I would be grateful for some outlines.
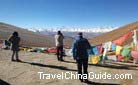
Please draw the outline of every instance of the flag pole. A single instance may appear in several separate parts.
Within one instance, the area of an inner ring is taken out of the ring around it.
[[[137,37],[136,30],[134,30],[133,42],[134,44],[134,50],[137,50]],[[134,58],[133,63],[136,64],[137,60],[135,59]]]

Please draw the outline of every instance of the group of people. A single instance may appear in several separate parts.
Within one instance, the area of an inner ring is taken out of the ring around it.
[[[87,39],[83,38],[83,32],[82,34],[81,32],[77,34],[77,36],[74,41],[72,47],[73,57],[75,61],[76,59],[77,65],[77,67],[79,76],[79,80],[82,82],[83,82],[83,79],[82,79],[81,75],[85,74],[86,75],[88,76],[88,70],[87,72],[88,64],[88,54],[87,50],[91,48],[91,47]],[[58,30],[57,35],[55,35],[56,44],[57,50],[57,59],[63,61],[63,41],[64,37],[62,33],[59,31]],[[88,79],[85,79],[84,81],[87,82],[88,82]],[[83,66],[83,71],[84,71],[82,74],[82,68]]]
[[[75,59],[77,64],[78,73],[80,76],[79,75],[79,79],[82,83],[83,81],[87,82],[88,82],[88,79],[84,79],[84,81],[83,78],[81,76],[81,75],[86,74],[88,77],[88,70],[87,72],[88,64],[88,55],[87,50],[91,48],[91,47],[87,39],[83,38],[83,33],[81,32],[79,32],[72,45],[72,49],[74,61]],[[18,57],[19,47],[20,41],[20,37],[18,36],[18,32],[14,32],[10,38],[9,37],[9,41],[12,45],[11,49],[13,52],[12,56],[11,61],[16,61],[20,62],[21,61]],[[63,47],[64,43],[63,45],[64,35],[60,32],[62,31],[58,31],[56,35],[55,36],[55,42],[57,50],[57,60],[60,61],[64,61],[63,58]],[[16,58],[14,58],[14,55],[16,55]],[[83,67],[83,71],[82,73],[82,69]]]

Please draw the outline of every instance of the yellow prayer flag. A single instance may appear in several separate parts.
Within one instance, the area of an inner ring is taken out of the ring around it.
[[[116,46],[116,55],[119,55],[121,50],[122,50],[122,47],[120,46]]]

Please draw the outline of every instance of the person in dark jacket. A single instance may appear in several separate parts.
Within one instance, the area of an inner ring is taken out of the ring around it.
[[[79,77],[79,79],[82,83],[83,81],[83,80],[82,76],[79,75],[83,75],[84,74],[87,75],[88,78],[88,71],[87,73],[88,63],[88,54],[87,50],[91,48],[91,47],[87,39],[83,38],[83,34],[81,32],[79,33],[78,34],[75,40],[74,41],[72,48],[73,54],[73,58],[76,60],[77,64],[78,71]],[[89,79],[84,79],[85,82],[89,81],[87,80]],[[83,74],[82,74],[82,68],[83,66],[83,72],[84,70]]]
[[[9,41],[12,45],[11,49],[13,52],[11,61],[16,61],[20,62],[22,60],[19,60],[18,55],[19,49],[20,37],[18,36],[18,32],[14,32],[10,38],[9,37]],[[14,55],[16,54],[16,59],[14,59]]]

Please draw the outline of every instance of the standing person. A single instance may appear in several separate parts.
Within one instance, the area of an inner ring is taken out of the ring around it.
[[[87,78],[85,79],[84,80],[86,82],[88,82],[88,71],[87,72],[88,64],[88,54],[87,50],[91,48],[91,47],[87,39],[83,38],[83,34],[81,32],[79,33],[78,34],[75,40],[74,41],[72,48],[73,47],[72,49],[73,53],[73,57],[76,61],[77,62],[77,66],[79,78],[79,79],[82,83],[83,81],[83,77],[82,77],[84,74],[87,75]],[[83,71],[84,71],[82,75],[82,68],[83,66]]]
[[[20,62],[22,60],[19,60],[18,55],[19,49],[20,37],[18,36],[18,32],[13,32],[12,36],[9,38],[9,41],[12,45],[11,49],[13,52],[11,61],[16,61]],[[16,59],[14,59],[14,55],[16,54]]]
[[[63,61],[63,41],[64,37],[62,33],[60,32],[62,31],[58,31],[56,35],[55,36],[55,42],[57,50],[57,57],[58,61]]]

